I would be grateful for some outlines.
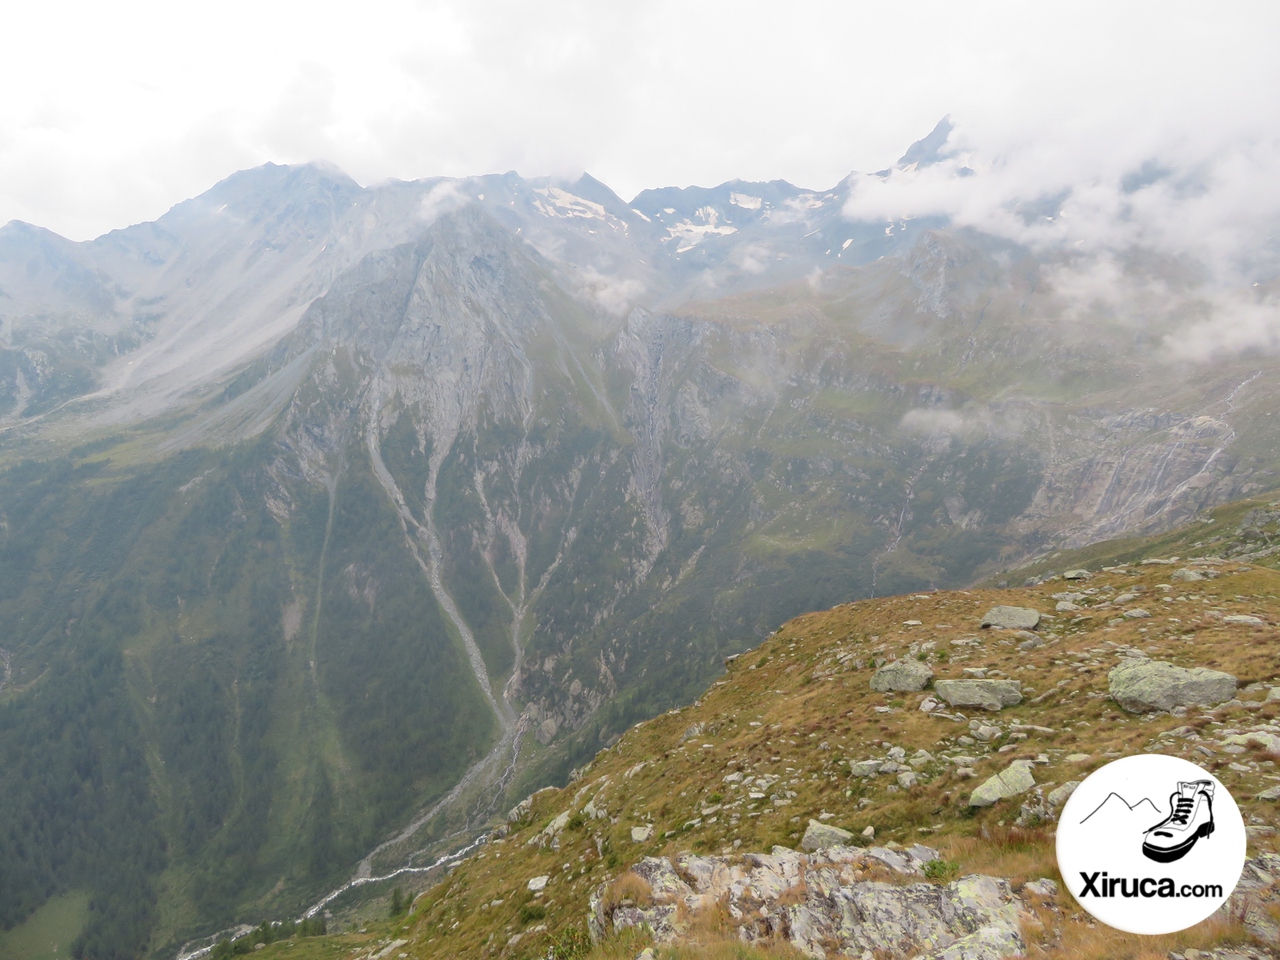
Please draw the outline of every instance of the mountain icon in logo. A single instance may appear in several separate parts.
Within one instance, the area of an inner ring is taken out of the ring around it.
[[[1080,821],[1112,831],[1132,832],[1143,836],[1142,853],[1149,859],[1163,863],[1179,860],[1191,850],[1199,839],[1209,837],[1214,831],[1213,807],[1212,802],[1214,785],[1210,780],[1179,782],[1169,801],[1169,813],[1153,826],[1146,826],[1162,812],[1151,799],[1145,797],[1133,803],[1113,791],[1091,812]]]
[[[1152,818],[1160,816],[1160,810],[1153,801],[1145,797],[1131,804],[1117,792],[1111,792],[1097,807],[1080,821],[1081,824],[1092,821],[1094,825],[1105,824],[1112,825],[1136,823],[1149,824]],[[1136,831],[1143,834],[1146,828],[1142,826]]]

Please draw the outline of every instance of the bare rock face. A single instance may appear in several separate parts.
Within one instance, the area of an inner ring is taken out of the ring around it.
[[[1126,711],[1134,713],[1171,710],[1176,707],[1196,705],[1211,706],[1230,700],[1235,696],[1238,681],[1230,674],[1205,668],[1182,668],[1166,662],[1137,659],[1118,665],[1108,674],[1110,695]]]
[[[744,943],[784,940],[810,957],[829,956],[832,948],[847,956],[861,956],[866,950],[884,957],[917,957],[927,960],[990,960],[1023,954],[1018,915],[1024,905],[1005,880],[974,874],[947,884],[917,883],[899,884],[870,879],[887,871],[906,877],[921,875],[924,864],[937,858],[937,851],[919,845],[903,851],[832,846],[810,855],[775,846],[771,854],[750,853],[740,857],[701,857],[683,853],[674,860],[648,857],[632,870],[649,883],[653,894],[650,907],[609,905],[603,884],[592,894],[588,922],[594,939],[630,927],[648,926],[658,943],[672,943],[683,935],[682,917],[724,902]]]
[[[804,850],[812,851],[835,846],[850,846],[853,836],[851,832],[810,818],[806,831],[801,841],[801,846]]]
[[[1034,630],[1040,623],[1041,615],[1036,609],[1003,605],[999,605],[992,608],[985,614],[980,627],[1022,630]]]
[[[1035,785],[1030,762],[1025,760],[1014,762],[1003,771],[991,777],[974,790],[968,804],[976,807],[990,806],[999,800],[1018,795],[1032,789]]]
[[[870,683],[872,689],[881,692],[899,691],[904,692],[917,692],[923,690],[933,676],[933,670],[925,663],[910,659],[901,659],[884,665],[872,677]]]
[[[1004,707],[1017,705],[1022,699],[1020,682],[1015,680],[995,679],[967,679],[963,680],[940,680],[935,683],[935,693],[952,707],[977,707],[988,710],[997,711]]]

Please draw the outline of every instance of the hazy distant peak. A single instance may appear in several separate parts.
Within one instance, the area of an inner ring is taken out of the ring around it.
[[[895,165],[899,168],[904,168],[914,164],[919,167],[928,166],[946,158],[943,150],[953,128],[949,115],[942,118],[928,135],[912,144]]]

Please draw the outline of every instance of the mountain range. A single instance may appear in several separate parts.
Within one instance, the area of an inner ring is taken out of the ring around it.
[[[0,925],[17,924],[52,897],[80,893],[88,905],[77,951],[99,959],[171,952],[188,937],[300,908],[350,878],[423,863],[468,842],[514,799],[566,776],[634,722],[692,700],[735,654],[798,613],[862,597],[965,585],[1024,561],[1124,532],[1160,532],[1217,503],[1277,485],[1276,358],[1249,354],[1192,366],[1160,348],[1182,315],[1176,309],[1138,318],[1079,303],[1052,282],[1072,253],[1032,249],[939,220],[856,221],[844,214],[855,180],[816,192],[778,181],[644,191],[627,204],[598,181],[491,176],[360,185],[329,165],[310,164],[243,170],[157,219],[78,244],[21,222],[0,228],[0,647]],[[947,137],[946,123],[904,155],[901,166],[929,164]],[[1137,276],[1175,276],[1179,266],[1135,250],[1128,266]]]

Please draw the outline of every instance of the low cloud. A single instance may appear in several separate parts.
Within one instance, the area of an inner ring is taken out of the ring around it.
[[[635,279],[610,276],[602,273],[593,267],[588,267],[580,276],[581,288],[594,303],[612,315],[621,316],[627,313],[645,290],[644,284]]]
[[[917,408],[909,411],[903,416],[900,425],[903,430],[914,435],[931,437],[959,435],[970,431],[972,425],[964,416],[953,410],[934,408]]]
[[[1205,136],[1194,141],[1112,130],[1109,138],[1099,129],[1076,140],[1079,131],[1042,131],[1036,140],[982,139],[982,131],[966,130],[961,121],[952,131],[937,162],[894,169],[886,175],[856,175],[845,215],[858,221],[893,222],[930,215],[1022,245],[1044,258],[1043,277],[1062,302],[1064,315],[1074,319],[1106,315],[1119,322],[1153,324],[1170,354],[1183,359],[1208,358],[1245,349],[1276,349],[1280,342],[1280,315],[1274,300],[1255,297],[1254,289],[1280,276],[1280,139]]]
[[[455,211],[466,205],[471,200],[453,180],[445,180],[434,186],[422,200],[417,211],[419,218],[430,224],[439,217]]]

